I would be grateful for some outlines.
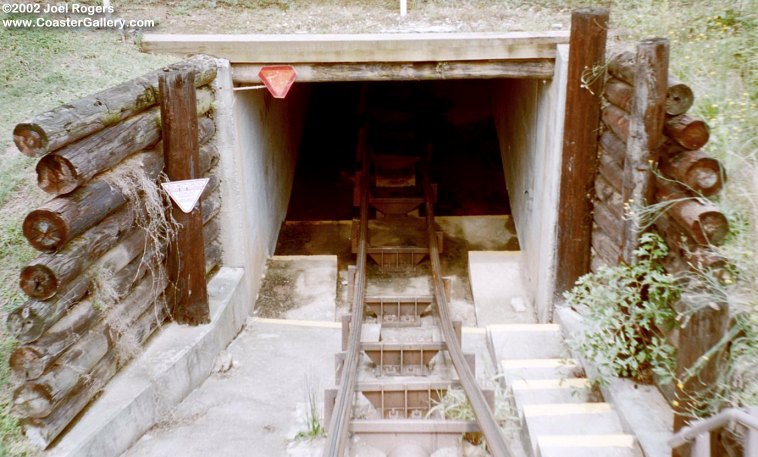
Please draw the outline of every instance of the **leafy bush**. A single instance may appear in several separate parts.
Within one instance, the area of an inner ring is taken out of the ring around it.
[[[635,252],[638,260],[635,264],[601,268],[595,273],[587,274],[578,280],[575,287],[564,295],[568,302],[585,317],[588,327],[583,334],[568,342],[583,357],[596,363],[600,370],[601,379],[606,376],[630,377],[640,382],[650,383],[654,372],[664,384],[672,380],[675,361],[675,348],[666,342],[664,333],[669,331],[676,325],[676,315],[672,307],[680,293],[674,277],[665,272],[660,261],[667,253],[668,249],[660,237],[654,234],[644,234],[640,246]]]

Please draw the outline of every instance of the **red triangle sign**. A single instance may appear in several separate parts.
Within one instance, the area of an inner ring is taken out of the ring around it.
[[[293,84],[297,76],[294,68],[290,65],[278,65],[274,66],[266,66],[262,67],[258,74],[258,76],[274,98],[285,98],[285,97]]]

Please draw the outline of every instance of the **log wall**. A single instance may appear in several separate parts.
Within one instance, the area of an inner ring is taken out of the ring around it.
[[[625,243],[633,245],[635,240],[629,239],[630,225],[646,228],[651,224],[665,239],[671,250],[666,266],[673,274],[687,271],[691,268],[706,268],[720,265],[721,261],[712,248],[723,242],[729,230],[727,219],[707,198],[718,193],[727,177],[719,161],[709,156],[702,148],[708,140],[708,126],[704,121],[686,113],[693,103],[693,94],[686,85],[669,77],[667,91],[658,98],[665,111],[662,127],[647,118],[658,116],[652,108],[633,114],[635,102],[635,72],[646,70],[649,65],[638,65],[635,53],[627,51],[615,55],[609,60],[599,138],[599,168],[595,183],[594,232],[592,254],[594,272],[602,265],[613,265],[634,260],[624,250]],[[630,126],[643,125],[648,122],[660,136],[660,141],[650,141],[644,163],[640,160],[638,134],[630,134]],[[636,195],[628,190],[630,186],[649,179],[648,189]],[[640,215],[638,209],[657,202],[662,211]],[[642,79],[648,82],[653,79],[648,71]]]
[[[92,400],[123,365],[140,352],[140,347],[170,315],[163,296],[168,284],[164,266],[166,258],[165,217],[161,208],[167,205],[167,197],[160,189],[159,182],[165,179],[158,80],[163,72],[175,70],[193,72],[196,86],[200,175],[211,179],[201,198],[201,203],[207,276],[221,265],[222,251],[219,239],[221,199],[213,103],[215,98],[210,84],[216,77],[217,60],[206,56],[197,56],[39,115],[16,126],[13,137],[21,153],[40,158],[36,168],[39,187],[52,196],[50,201],[26,214],[22,228],[26,239],[41,254],[20,272],[20,286],[30,299],[7,316],[7,328],[20,343],[9,360],[16,383],[12,408],[36,443],[47,447]]]
[[[665,91],[653,86],[664,78],[668,66],[667,53],[661,52],[662,40],[648,40],[638,44],[636,52],[621,52],[609,58],[599,136],[599,168],[595,183],[591,270],[596,271],[602,266],[633,262],[639,234],[651,229],[662,235],[670,250],[664,264],[669,273],[678,274],[715,269],[717,278],[727,262],[713,249],[723,242],[729,230],[727,219],[707,198],[720,192],[726,178],[722,164],[702,149],[708,141],[709,131],[706,122],[687,113],[693,102],[693,92],[684,84],[668,76]],[[681,378],[726,333],[729,316],[727,303],[716,303],[699,310],[683,299],[674,308],[691,316],[684,327],[666,336],[678,348],[676,377]],[[705,389],[716,377],[720,366],[715,361],[705,367],[696,378],[658,387],[678,410],[673,427],[677,430],[686,424],[688,401],[692,394]],[[639,211],[652,204],[656,211]]]

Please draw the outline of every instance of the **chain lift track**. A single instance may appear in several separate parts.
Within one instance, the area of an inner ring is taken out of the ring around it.
[[[360,217],[353,227],[353,247],[357,263],[351,283],[352,314],[343,318],[343,352],[337,355],[337,388],[325,394],[325,416],[328,433],[323,456],[344,457],[348,453],[349,434],[367,431],[392,435],[392,430],[404,427],[419,434],[426,434],[479,432],[484,436],[490,456],[511,457],[510,453],[493,413],[495,395],[480,388],[474,375],[472,355],[462,353],[460,324],[452,321],[447,301],[440,260],[441,238],[435,228],[434,207],[437,193],[429,178],[430,147],[421,154],[388,156],[377,154],[369,144],[367,128],[361,128],[358,135],[357,158],[360,171],[356,176],[356,191],[353,202],[360,208]],[[367,258],[373,258],[382,269],[411,268],[428,255],[432,276],[432,295],[420,297],[367,297]],[[425,219],[425,247],[401,247],[378,248],[369,244],[369,215],[372,207],[387,217],[401,215],[422,208]],[[408,329],[420,322],[421,314],[432,307],[443,342],[362,342],[361,330],[366,316],[375,316],[383,328]],[[463,388],[477,421],[426,420],[431,404],[439,400],[450,387]],[[393,375],[422,376],[429,374],[429,361],[441,351],[447,352],[458,379],[393,383]],[[352,417],[354,400],[358,392],[365,396],[382,417],[378,420],[358,420]],[[359,366],[363,353],[376,365],[377,379],[359,382]],[[388,164],[391,171],[380,176],[380,168]],[[402,177],[402,169],[413,171]]]

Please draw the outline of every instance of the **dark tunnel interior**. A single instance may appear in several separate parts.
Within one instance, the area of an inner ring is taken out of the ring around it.
[[[453,80],[451,81],[313,83],[311,89],[311,96],[297,162],[294,182],[286,219],[292,221],[347,220],[355,216],[352,201],[358,127],[413,112],[418,120],[411,131],[393,133],[391,137],[376,134],[368,139],[369,149],[391,142],[393,148],[424,148],[428,143],[432,149],[430,172],[432,181],[438,184],[438,200],[434,211],[441,216],[499,215],[511,214],[499,147],[492,115],[489,80]]]

